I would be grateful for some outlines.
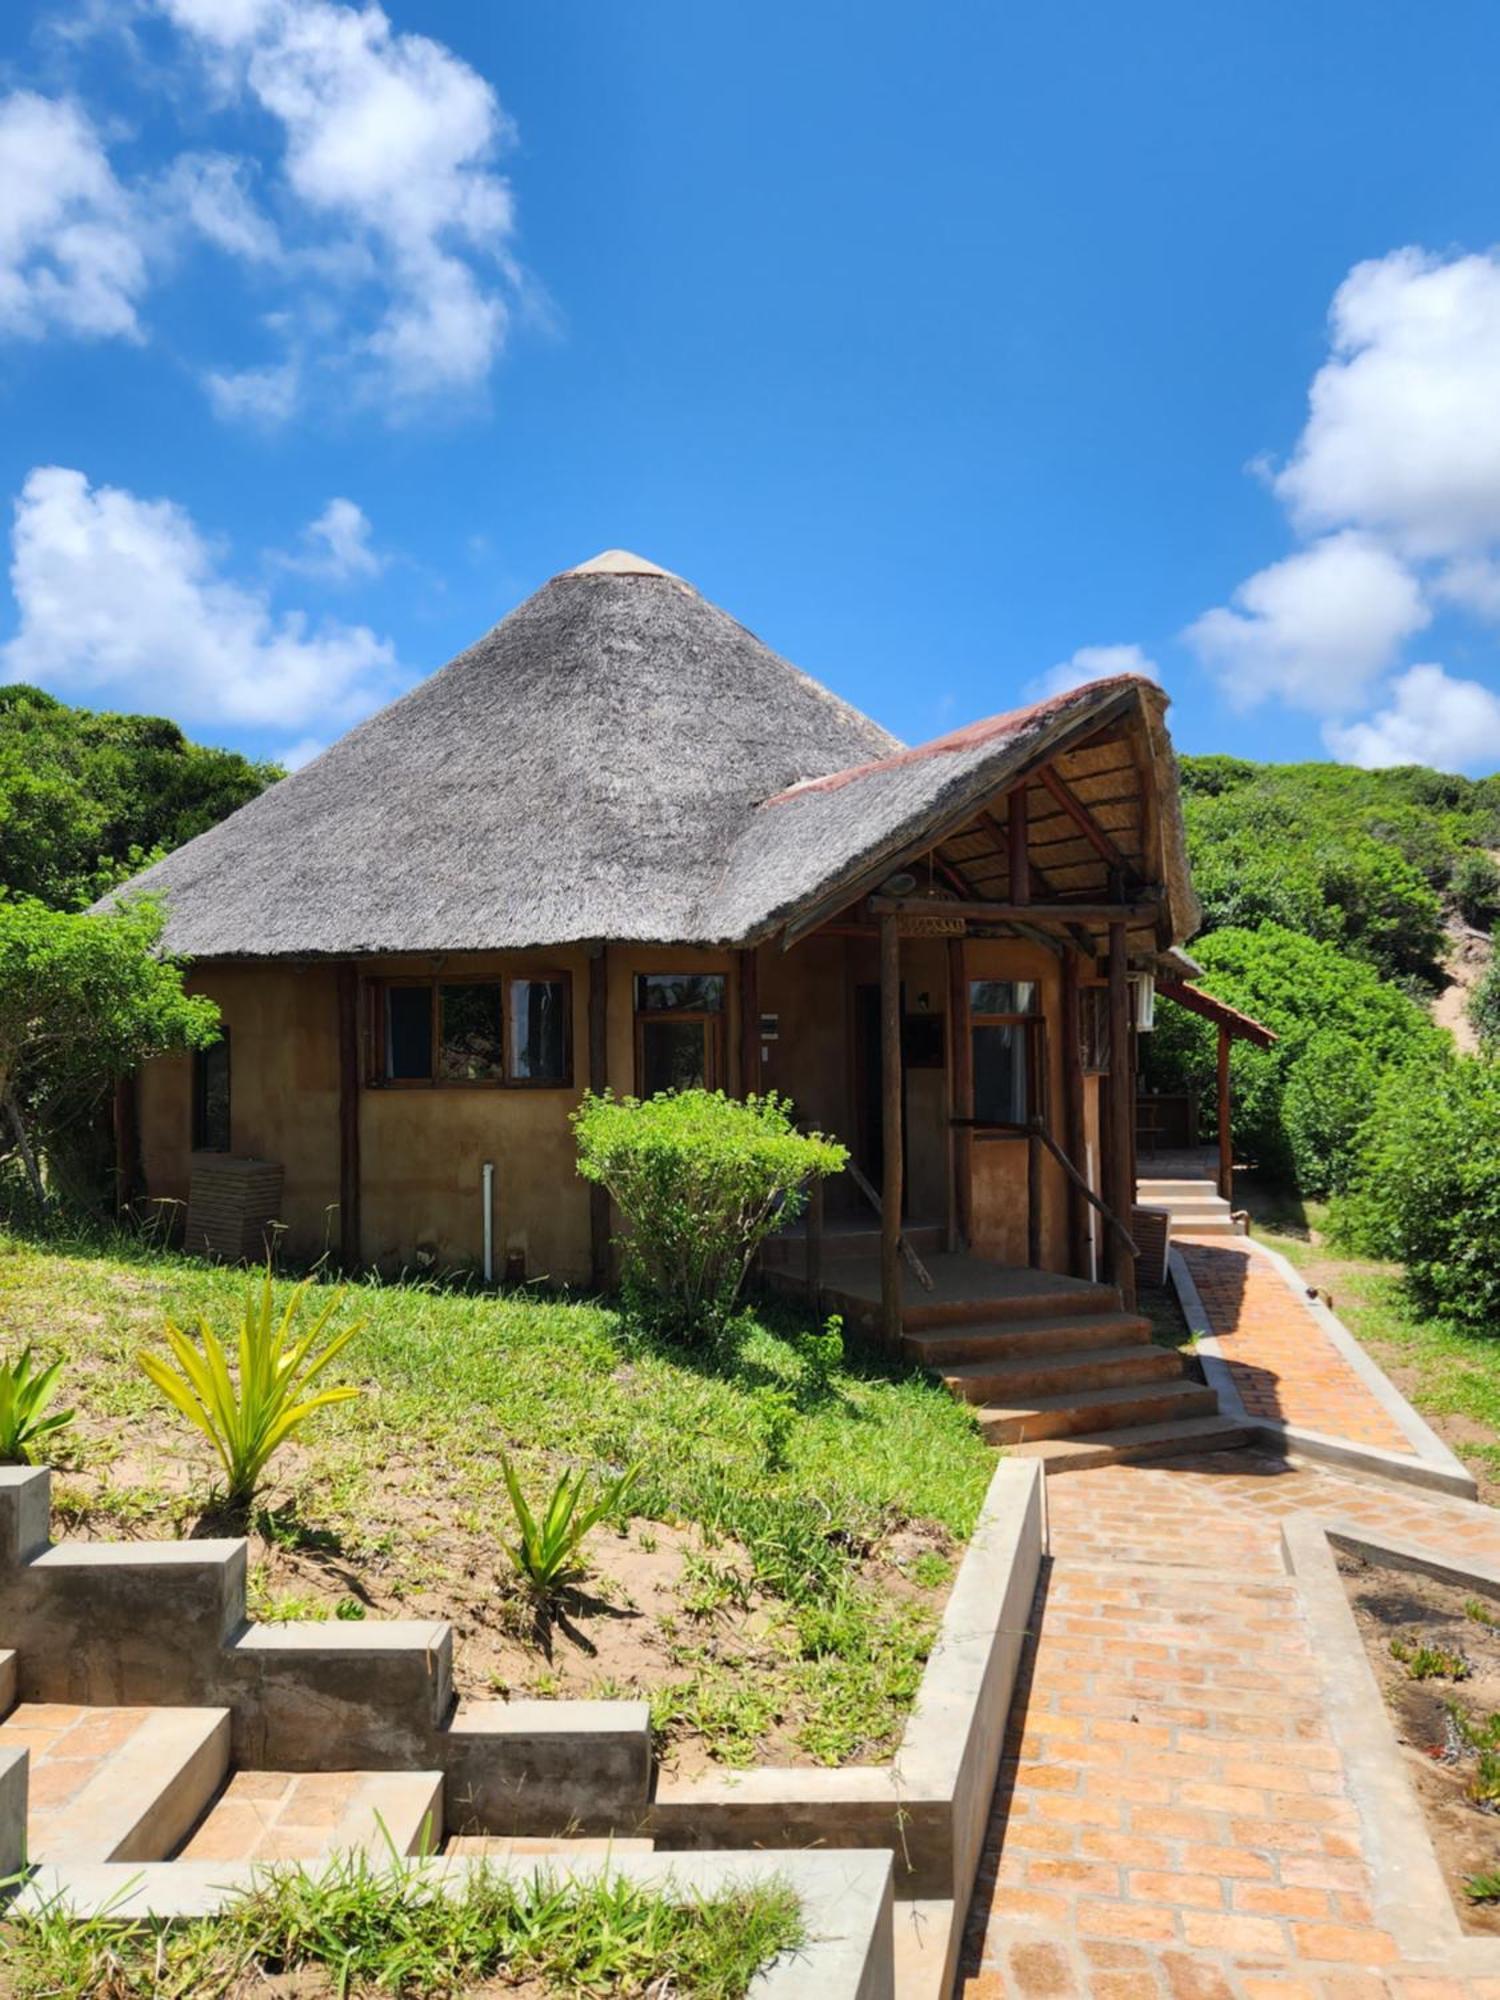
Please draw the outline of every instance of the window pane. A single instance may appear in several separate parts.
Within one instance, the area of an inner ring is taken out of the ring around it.
[[[710,1031],[706,1023],[658,1019],[645,1021],[642,1028],[642,1096],[648,1098],[660,1092],[702,1087],[706,1081],[705,1064],[706,1036]]]
[[[194,1145],[197,1150],[228,1152],[230,1148],[230,1106],[229,1029],[223,1028],[218,1042],[195,1054],[195,1090]]]
[[[684,1011],[717,1013],[723,1011],[725,978],[722,974],[661,974],[638,975],[636,985],[636,1006],[638,1012]]]
[[[404,986],[386,988],[386,1076],[397,1080],[430,1079],[432,1072],[431,1023],[431,988],[426,986]]]
[[[972,1015],[1001,1014],[1029,1014],[1035,1010],[1036,983],[1029,981],[972,981],[970,987],[970,1006]]]
[[[514,980],[510,984],[511,1075],[515,1080],[562,1082],[566,1080],[566,981]]]
[[[977,1026],[972,1030],[974,1109],[975,1120],[985,1124],[1024,1125],[1028,1115],[1027,1094],[1026,1029],[1018,1025],[1004,1026]]]
[[[439,989],[440,1023],[439,1076],[445,1080],[475,1081],[500,1079],[503,1074],[501,992],[499,981],[458,985],[442,985]]]

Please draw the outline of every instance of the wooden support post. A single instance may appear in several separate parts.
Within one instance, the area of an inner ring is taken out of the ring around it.
[[[1217,1055],[1217,1106],[1219,1158],[1218,1190],[1222,1200],[1233,1201],[1233,1158],[1230,1071],[1231,1038],[1227,1027],[1220,1023],[1218,1030]]]
[[[899,1347],[902,1323],[900,1259],[900,1234],[903,1182],[900,938],[897,915],[886,912],[880,922],[880,986],[883,1178],[881,1224],[881,1320],[884,1339],[892,1353]]]
[[[1076,954],[1069,952],[1064,955],[1062,971],[1062,1072],[1063,1148],[1080,1174],[1085,1168],[1084,1077],[1082,1055],[1079,968]],[[1068,1268],[1073,1277],[1089,1276],[1086,1203],[1079,1189],[1070,1179],[1068,1183]]]
[[[139,1137],[137,1107],[137,1077],[133,1072],[116,1080],[113,1096],[113,1119],[115,1158],[115,1211],[118,1218],[128,1211],[138,1190]]]
[[[1132,1071],[1127,964],[1127,925],[1117,920],[1109,925],[1108,994],[1110,1029],[1110,1125],[1104,1200],[1128,1231],[1134,1204],[1132,1119],[1134,1111],[1134,1079]],[[1112,1245],[1109,1271],[1127,1308],[1134,1307],[1136,1291],[1135,1260],[1113,1228],[1107,1232]]]
[[[1009,891],[1011,900],[1018,905],[1029,905],[1031,898],[1031,875],[1029,851],[1029,819],[1026,786],[1020,785],[1010,792],[1008,799],[1008,845]]]
[[[600,945],[589,961],[588,1010],[588,1088],[595,1093],[602,1093],[608,1085],[608,992],[609,970],[607,945]],[[591,1279],[596,1290],[607,1289],[610,1275],[610,1199],[607,1189],[597,1183],[589,1183]]]
[[[970,1171],[972,1131],[965,1121],[972,1117],[972,1048],[964,939],[955,937],[948,941],[949,994],[948,1023],[950,1095],[950,1154],[949,1249],[955,1251],[967,1249],[970,1232]]]
[[[360,1125],[361,1065],[359,1023],[359,984],[357,967],[351,960],[339,964],[337,981],[338,1070],[339,1082],[339,1184],[340,1262],[347,1273],[359,1269],[362,1259]]]
[[[741,951],[738,958],[739,1062],[740,1095],[744,1098],[761,1094],[761,1045],[756,950],[752,946]]]

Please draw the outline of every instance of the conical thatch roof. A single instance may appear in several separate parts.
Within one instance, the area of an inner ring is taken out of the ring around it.
[[[912,749],[775,654],[676,575],[619,550],[557,576],[462,655],[309,764],[127,885],[166,899],[168,949],[195,957],[273,957],[540,947],[597,939],[699,944],[749,942],[941,830],[1036,759],[1129,711],[1156,772],[1155,853],[1141,858],[1170,891],[1173,934],[1187,936],[1194,922],[1160,689],[1130,677],[1093,685]]]

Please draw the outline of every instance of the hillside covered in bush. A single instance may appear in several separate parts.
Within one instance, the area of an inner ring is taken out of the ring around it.
[[[1336,1197],[1334,1224],[1358,1248],[1402,1260],[1425,1303],[1474,1325],[1500,1322],[1500,980],[1488,971],[1466,1004],[1479,1052],[1466,1055],[1432,1015],[1460,943],[1500,923],[1500,777],[1470,780],[1415,767],[1369,772],[1338,765],[1256,765],[1221,755],[1182,760],[1185,812],[1195,881],[1204,905],[1204,928],[1190,948],[1207,989],[1261,1020],[1279,1036],[1269,1051],[1236,1043],[1232,1058],[1236,1155],[1270,1179],[1309,1197]],[[1166,1005],[1143,1055],[1148,1086],[1194,1089],[1211,1122],[1216,1035],[1208,1024]]]

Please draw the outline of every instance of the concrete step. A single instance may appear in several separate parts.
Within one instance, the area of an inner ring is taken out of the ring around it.
[[[169,1857],[218,1790],[229,1763],[230,1711],[220,1708],[78,1706],[47,1703],[21,1703],[0,1726],[0,1747],[26,1746],[29,1751],[28,1853],[32,1862],[95,1862],[160,1860]]]
[[[1150,1341],[1152,1323],[1144,1317],[1115,1310],[1079,1317],[978,1323],[906,1333],[903,1340],[904,1351],[917,1362],[937,1370],[950,1363],[1071,1353],[1088,1348],[1113,1348]]]
[[[443,1836],[443,1778],[439,1772],[284,1772],[240,1770],[234,1774],[182,1846],[175,1859],[198,1862],[290,1861],[318,1863],[338,1854],[363,1853],[375,1860],[437,1851]]]
[[[1016,1290],[1006,1295],[977,1293],[968,1297],[943,1297],[923,1292],[913,1283],[904,1283],[902,1320],[904,1332],[912,1333],[948,1326],[972,1326],[1005,1321],[1032,1322],[1041,1317],[1072,1318],[1119,1312],[1122,1303],[1117,1288],[1080,1280],[1065,1289]]]
[[[1212,1180],[1183,1178],[1143,1179],[1138,1178],[1136,1200],[1143,1205],[1169,1206],[1178,1199],[1220,1198],[1216,1182]]]
[[[1007,1360],[988,1359],[950,1365],[942,1370],[943,1378],[952,1393],[961,1400],[976,1404],[1013,1407],[1031,1399],[1074,1399],[1091,1392],[1145,1383],[1181,1381],[1181,1361],[1175,1351],[1145,1343]]]
[[[982,1405],[977,1412],[982,1432],[991,1443],[1012,1445],[1043,1439],[1170,1422],[1179,1418],[1212,1414],[1217,1408],[1214,1392],[1209,1387],[1178,1378],[1170,1381],[1152,1381],[1058,1395],[1032,1397],[1013,1405]]]
[[[654,1851],[655,1841],[650,1838],[583,1837],[579,1838],[522,1837],[497,1835],[459,1835],[450,1838],[444,1849],[445,1856],[482,1856],[500,1863],[518,1860],[554,1858],[565,1860],[579,1858],[647,1854]]]
[[[1173,1220],[1172,1231],[1174,1239],[1184,1237],[1236,1237],[1243,1233],[1230,1214],[1196,1217]]]
[[[1041,1460],[1046,1476],[1112,1464],[1198,1454],[1241,1448],[1250,1442],[1249,1432],[1229,1418],[1208,1415],[1158,1423],[1123,1427],[1082,1436],[1042,1439],[1010,1447],[1013,1456]]]

